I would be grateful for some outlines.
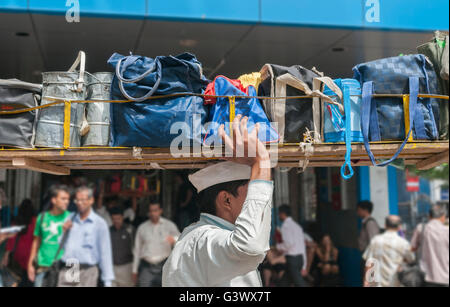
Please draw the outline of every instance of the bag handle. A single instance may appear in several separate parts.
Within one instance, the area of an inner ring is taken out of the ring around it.
[[[125,70],[140,58],[137,56],[127,56],[122,69],[121,66],[124,58],[119,60],[116,66],[116,75],[119,80],[119,88],[122,94],[126,99],[137,102],[141,102],[144,101],[153,95],[159,86],[162,76],[162,69],[161,64],[158,58],[155,59],[154,65],[145,72],[139,76],[133,79],[127,79],[122,76]],[[135,83],[142,80],[150,74],[155,71],[156,69],[157,75],[157,79],[153,87],[144,96],[136,98],[128,94],[125,89],[123,83]]]
[[[352,150],[351,143],[351,109],[350,92],[350,88],[347,86],[343,86],[343,96],[345,115],[345,141],[346,147],[345,162],[341,168],[341,175],[345,180],[349,180],[355,174],[351,165],[351,154]],[[346,169],[350,172],[346,175]]]
[[[339,101],[343,101],[343,94],[341,90],[337,85],[331,78],[327,77],[319,77],[313,79],[313,93],[318,92],[324,95],[319,97],[321,98],[327,101],[327,102],[335,105],[338,106],[340,112],[343,114],[345,113],[345,109],[343,105],[340,103],[332,99],[328,96],[323,94],[321,89],[321,85],[322,83],[329,87],[338,97]],[[312,98],[315,99],[317,98]]]
[[[281,81],[290,86],[300,90],[306,94],[307,96],[311,96],[323,99],[329,103],[332,104],[337,105],[343,114],[344,110],[342,104],[333,100],[333,99],[328,96],[324,94],[319,90],[317,89],[311,90],[309,86],[303,81],[301,80],[289,73],[287,73],[278,77],[277,76],[277,81]],[[328,77],[322,77],[320,78],[315,78],[318,79],[323,79]],[[331,82],[333,81],[330,78]]]
[[[373,87],[373,81],[364,82],[362,92],[361,124],[364,140],[364,145],[370,159],[374,166],[385,166],[389,164],[397,158],[407,143],[415,125],[415,118],[414,116],[416,112],[419,88],[419,77],[409,77],[409,84],[410,90],[409,101],[409,105],[410,127],[405,139],[400,147],[394,155],[388,160],[378,164],[376,162],[373,154],[370,148],[369,141],[369,128],[378,127],[378,121],[374,122],[371,113],[376,112],[376,107],[374,103],[372,103]]]
[[[77,86],[76,91],[78,92],[82,92],[84,83],[85,66],[86,56],[84,51],[79,51],[78,55],[75,61],[69,69],[68,72],[75,72],[77,67],[79,66],[79,77],[77,81],[76,82]]]
[[[316,132],[314,139],[318,143],[320,140],[320,129],[316,126],[320,124],[320,116],[321,112],[320,103],[320,98],[332,104],[337,105],[342,112],[344,111],[342,105],[323,93],[318,89],[311,90],[309,86],[302,80],[299,79],[290,73],[287,73],[277,77],[276,90],[277,95],[279,95],[282,87],[282,83],[286,84],[303,92],[308,96],[313,96],[313,103],[312,107],[313,111],[313,117],[314,132]],[[316,78],[321,79],[327,82],[326,77]],[[331,82],[333,80],[329,79]],[[315,84],[320,84],[319,82]]]
[[[123,75],[124,72],[139,59],[143,57],[139,56],[131,55],[129,56],[123,57],[123,58],[119,60],[116,66],[116,72],[117,78],[121,81],[125,83],[135,83],[142,80],[143,79],[151,73],[155,71],[155,64],[153,64],[151,68],[150,68],[142,74],[135,78],[131,79],[126,79]],[[156,58],[154,63],[156,63]],[[123,61],[125,59],[124,63]]]

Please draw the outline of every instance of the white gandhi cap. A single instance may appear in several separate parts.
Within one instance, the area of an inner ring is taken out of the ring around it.
[[[189,180],[199,192],[217,184],[234,181],[241,180],[249,180],[251,176],[251,167],[246,165],[236,163],[229,161],[215,164],[207,167],[193,174],[189,175]]]

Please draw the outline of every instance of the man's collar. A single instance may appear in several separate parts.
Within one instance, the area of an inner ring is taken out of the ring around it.
[[[432,219],[429,221],[429,225],[430,223],[432,224],[441,225],[445,226],[445,224],[438,218],[434,218],[436,219]]]
[[[153,222],[149,217],[148,222],[152,225],[158,225],[163,224],[163,220],[162,217],[160,217],[157,223],[153,223]]]
[[[385,232],[387,234],[398,234],[399,230],[393,229],[386,229]]]
[[[82,221],[81,218],[80,212],[79,214],[77,211],[76,215],[77,213],[76,221],[80,223],[85,222],[93,222],[94,220],[94,214],[95,214],[93,209],[91,207],[89,214],[86,219]]]
[[[235,225],[219,217],[209,214],[205,213],[201,213],[200,217],[200,221],[203,221],[207,223],[207,224],[214,225],[226,230],[232,231],[235,229]]]

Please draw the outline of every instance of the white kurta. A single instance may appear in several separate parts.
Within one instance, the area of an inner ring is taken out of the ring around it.
[[[199,221],[185,229],[164,266],[163,270],[162,285],[172,287],[227,287],[231,286],[240,287],[246,286],[251,287],[262,286],[260,276],[257,267],[264,260],[266,252],[270,249],[269,243],[271,224],[272,198],[273,192],[273,181],[254,180],[249,183],[247,196],[241,212],[234,225],[218,217],[202,213]]]

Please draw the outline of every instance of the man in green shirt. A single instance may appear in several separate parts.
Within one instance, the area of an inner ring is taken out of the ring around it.
[[[48,269],[53,263],[59,247],[60,240],[64,232],[63,227],[70,214],[67,210],[70,199],[70,194],[69,189],[65,186],[56,186],[51,188],[50,193],[50,201],[52,206],[50,211],[44,212],[38,216],[34,233],[34,237],[28,267],[28,278],[35,283],[35,287],[41,287],[46,273]],[[58,256],[57,261],[64,255],[62,250]],[[37,268],[35,268],[35,260],[37,257]]]

